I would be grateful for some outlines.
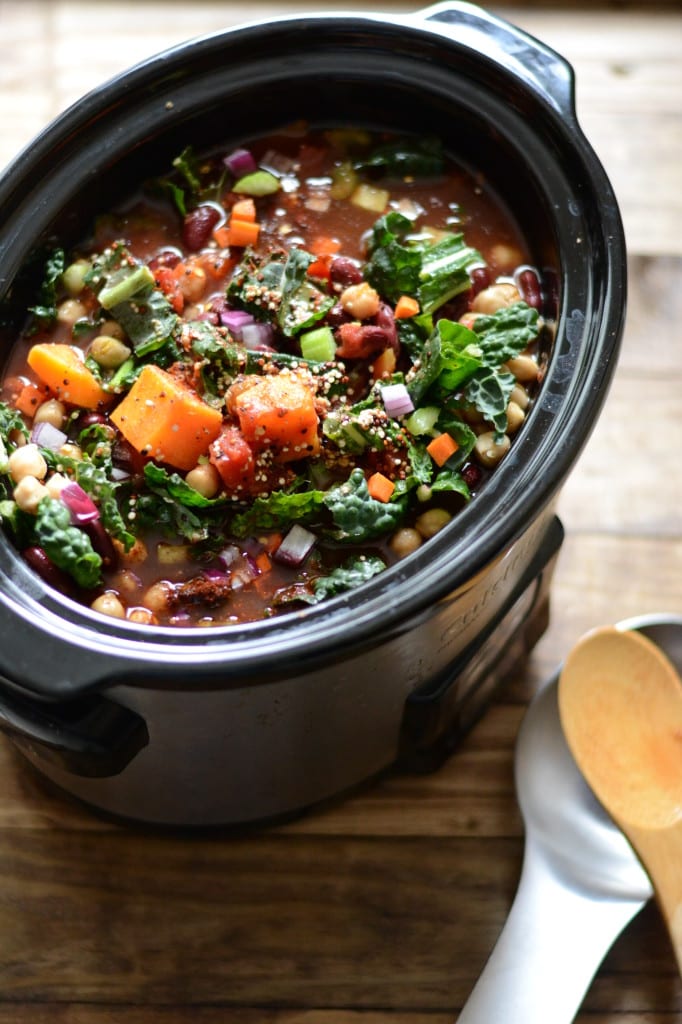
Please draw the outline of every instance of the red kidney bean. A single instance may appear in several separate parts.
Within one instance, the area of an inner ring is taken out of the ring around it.
[[[486,266],[480,266],[473,269],[470,273],[472,298],[474,297],[481,291],[489,287],[491,282],[489,268]]]
[[[393,310],[387,303],[381,303],[378,311],[374,319],[375,324],[385,332],[389,345],[397,355],[399,352],[399,345],[398,334]]]
[[[173,269],[181,260],[181,256],[175,250],[163,250],[155,255],[148,263],[149,269],[153,272],[161,268],[166,268]]]
[[[325,321],[330,327],[335,328],[340,327],[342,324],[351,322],[353,318],[341,305],[340,303],[336,303],[326,314]]]
[[[210,238],[213,228],[221,218],[220,212],[214,207],[210,205],[200,205],[185,216],[182,233],[183,243],[189,251],[197,251],[206,245]]]
[[[353,322],[341,325],[337,332],[337,340],[339,344],[338,354],[343,359],[367,358],[375,353],[379,353],[391,346],[390,338],[385,328],[374,325],[368,325]]]
[[[530,306],[538,310],[542,309],[542,296],[539,278],[535,270],[527,268],[516,274],[516,283],[523,299]]]
[[[467,485],[471,490],[475,490],[480,484],[483,476],[483,472],[481,468],[472,463],[470,463],[462,468],[461,475]]]
[[[106,418],[103,414],[92,411],[82,413],[77,420],[77,427],[79,431],[95,425],[103,425],[107,422]]]
[[[33,546],[23,550],[21,553],[24,560],[48,585],[62,592],[72,595],[74,588],[70,577],[53,563],[42,548],[37,546]]]
[[[113,544],[111,539],[104,528],[100,520],[94,520],[83,524],[82,529],[86,532],[90,539],[93,548],[102,559],[104,567],[109,570],[114,569],[118,563],[118,554]]]
[[[335,257],[332,261],[330,267],[330,277],[333,283],[346,287],[354,284],[358,284],[362,282],[363,276],[360,269],[350,258],[344,257]]]

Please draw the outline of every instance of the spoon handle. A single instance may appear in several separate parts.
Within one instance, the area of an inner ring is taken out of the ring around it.
[[[682,820],[665,829],[653,830],[626,825],[622,827],[640,858],[652,881],[658,905],[668,929],[680,974],[682,975]]]
[[[481,975],[458,1019],[459,1024],[567,1024],[574,1020],[588,987],[606,953],[620,932],[645,903],[644,899],[610,898],[596,899],[561,880],[542,848],[527,835],[522,874],[517,893],[505,926]]]

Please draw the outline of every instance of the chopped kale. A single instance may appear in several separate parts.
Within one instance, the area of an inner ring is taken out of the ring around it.
[[[481,351],[478,336],[463,325],[449,320],[441,319],[437,324],[422,352],[419,367],[408,384],[408,390],[415,406],[422,404],[424,398],[435,384],[440,393],[447,394],[452,392],[465,382],[482,364]]]
[[[276,253],[264,259],[251,252],[247,252],[228,289],[228,297],[250,312],[258,319],[272,323],[279,328],[286,337],[292,337],[324,317],[334,303],[334,298],[326,294],[308,278],[306,272],[314,257],[300,249],[293,248],[287,253]]]
[[[63,249],[59,248],[53,251],[46,261],[43,280],[39,292],[37,304],[28,310],[42,326],[50,324],[56,320],[57,312],[57,285],[65,269],[65,254]]]
[[[445,163],[442,145],[439,139],[433,137],[401,139],[375,147],[366,157],[355,161],[354,166],[357,171],[376,170],[388,178],[423,177],[435,177],[443,172]]]
[[[344,592],[358,587],[386,569],[386,565],[379,556],[371,555],[364,555],[349,559],[345,564],[331,571],[327,576],[317,577],[312,581],[313,595],[307,603],[317,603]]]
[[[42,547],[49,559],[59,568],[67,572],[79,586],[90,589],[98,585],[101,579],[102,558],[94,550],[87,534],[81,529],[72,525],[70,512],[61,501],[45,496],[39,504],[35,524],[35,534],[38,545]]]
[[[226,500],[223,496],[211,499],[206,497],[189,485],[178,473],[171,473],[151,461],[144,466],[144,479],[150,489],[163,498],[167,497],[187,508],[200,509],[212,509],[225,504]]]
[[[127,550],[134,544],[134,537],[127,527],[119,509],[117,494],[121,485],[114,482],[111,478],[112,467],[110,446],[102,441],[98,441],[91,454],[80,458],[74,458],[63,453],[40,448],[49,467],[60,472],[67,472],[92,498],[99,509],[103,526],[110,535],[121,542]]]
[[[242,538],[264,531],[285,529],[295,523],[308,523],[319,515],[324,503],[324,493],[316,489],[301,491],[274,491],[267,495],[256,497],[248,509],[236,515],[231,522],[231,529],[235,536]]]
[[[384,296],[395,303],[404,293],[418,299],[423,314],[430,314],[452,298],[470,287],[469,268],[483,262],[480,253],[467,245],[462,234],[447,233],[439,242],[408,237],[413,229],[411,220],[399,212],[391,211],[374,223],[369,244],[370,259],[365,268],[365,277]]]
[[[475,373],[467,385],[465,391],[465,398],[467,402],[475,406],[487,421],[491,422],[495,428],[497,440],[501,439],[507,428],[506,410],[516,381],[511,373],[496,371],[487,367],[483,367]]]
[[[332,488],[325,494],[324,503],[331,514],[335,527],[332,535],[339,540],[347,540],[360,542],[376,538],[395,529],[400,523],[404,515],[405,505],[401,498],[386,503],[375,500],[370,496],[365,477],[360,468],[352,471],[347,481]]]
[[[511,306],[502,308],[492,314],[478,316],[473,323],[472,331],[478,336],[481,349],[483,365],[495,368],[522,352],[538,335],[538,311],[523,302],[517,302]]]

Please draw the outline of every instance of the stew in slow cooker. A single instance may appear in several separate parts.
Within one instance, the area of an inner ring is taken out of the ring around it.
[[[223,625],[254,620],[313,605],[360,585],[421,546],[448,524],[505,456],[525,417],[542,372],[543,294],[518,225],[484,179],[451,161],[435,139],[296,125],[278,135],[203,157],[185,149],[164,178],[154,179],[124,205],[100,217],[78,252],[50,251],[41,288],[4,377],[0,410],[1,519],[24,558],[49,584],[100,613],[140,623],[181,626]]]

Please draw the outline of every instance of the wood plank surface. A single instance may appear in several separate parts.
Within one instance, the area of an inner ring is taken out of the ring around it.
[[[0,738],[0,1024],[387,1024],[443,1024],[455,1020],[501,930],[518,882],[524,834],[513,785],[513,744],[528,701],[582,632],[599,623],[660,611],[682,614],[682,476],[680,472],[682,275],[682,13],[678,4],[532,2],[490,5],[564,54],[576,69],[578,117],[611,177],[622,205],[629,250],[630,296],[621,359],[603,414],[561,495],[559,509],[566,531],[553,585],[551,625],[530,659],[446,764],[435,775],[413,776],[392,772],[298,819],[259,831],[186,834],[123,827],[91,813],[52,788],[27,767],[8,742]],[[317,10],[318,4],[199,2],[193,4],[70,0],[0,0],[0,167],[48,121],[87,90],[137,60],[190,36],[281,13]],[[613,945],[587,996],[577,1024],[671,1024],[682,1019],[682,986],[657,909],[650,903]],[[412,4],[372,4],[372,8],[406,12]]]

